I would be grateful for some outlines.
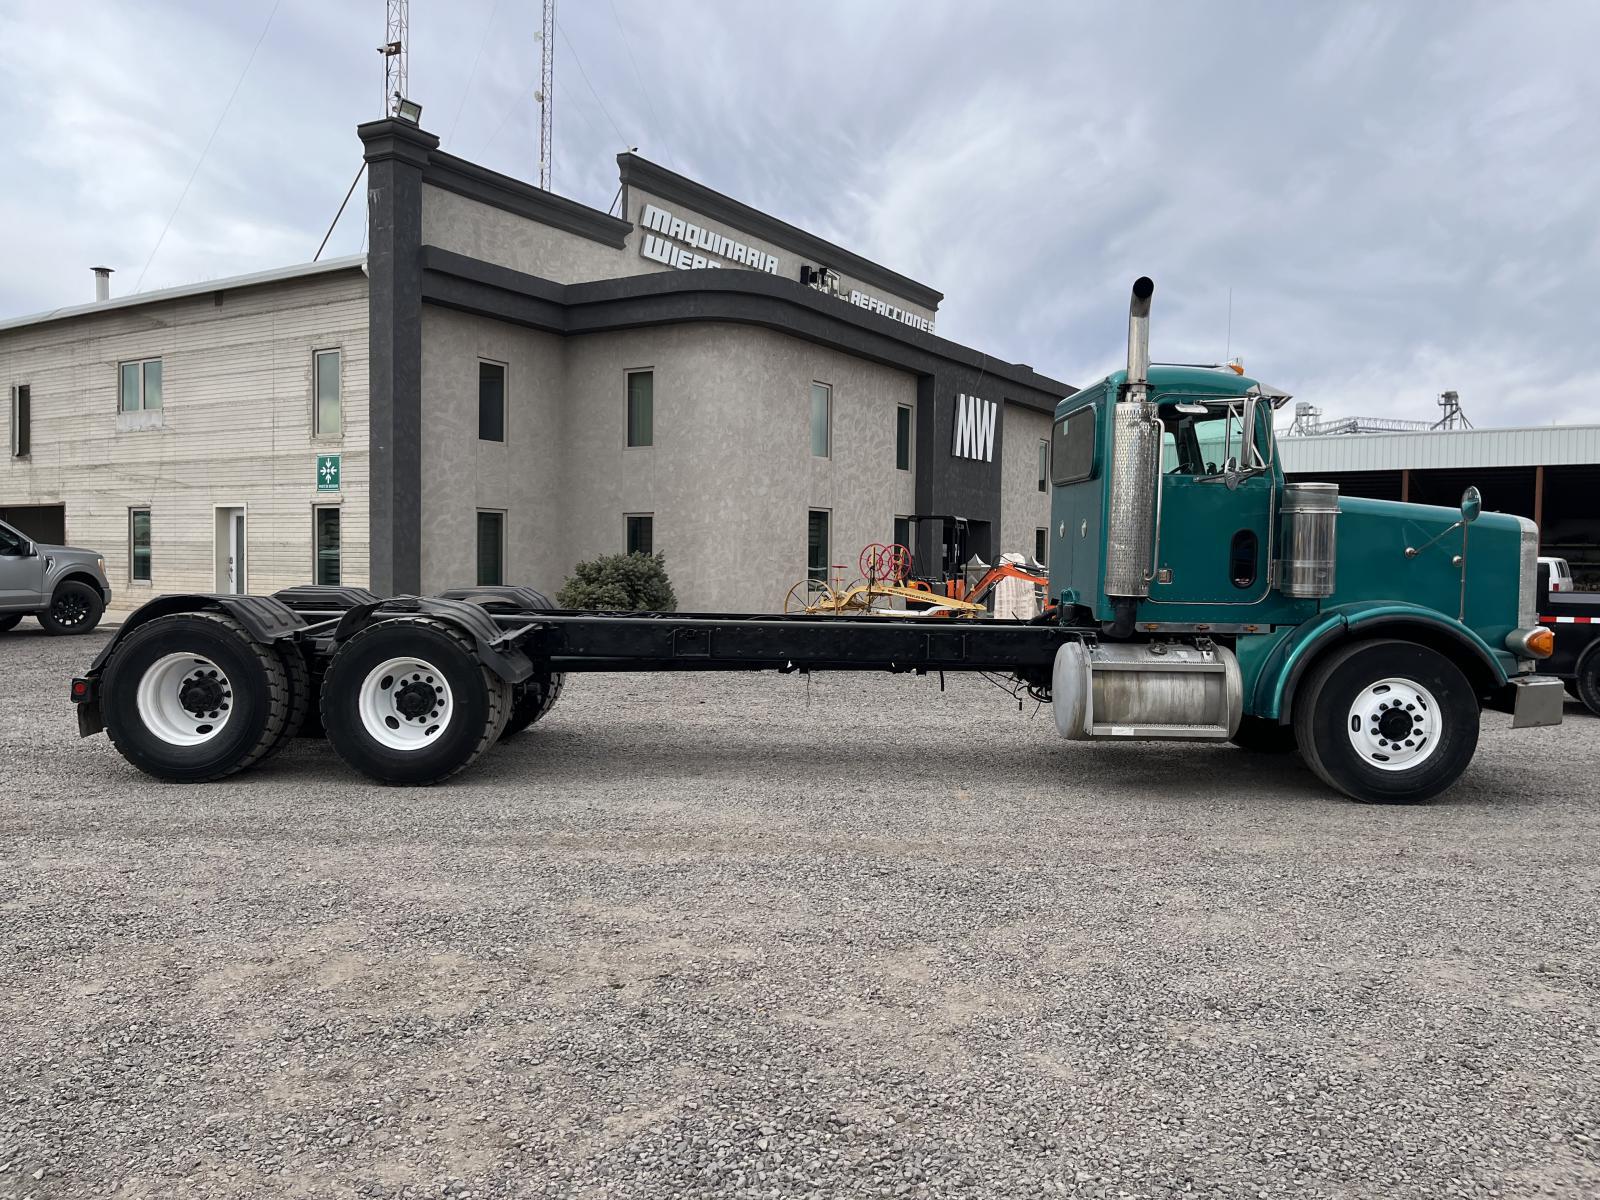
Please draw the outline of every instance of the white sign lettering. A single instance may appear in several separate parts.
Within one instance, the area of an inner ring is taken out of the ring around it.
[[[952,456],[993,462],[994,437],[998,410],[996,402],[983,401],[980,397],[957,394]]]
[[[853,289],[848,297],[851,303],[930,333],[934,332],[934,324],[931,320]]]
[[[756,270],[776,274],[780,264],[776,257],[715,232],[679,218],[656,206],[647,204],[640,220],[641,228],[662,236],[645,235],[640,244],[641,256],[680,269],[696,269],[723,266],[725,260]],[[682,242],[692,248],[689,252],[672,245],[672,241]]]
[[[735,265],[777,275],[782,267],[776,256],[676,216],[654,204],[646,204],[640,217],[641,232],[640,253],[642,258],[681,270],[713,268]],[[929,333],[934,332],[934,321],[859,290],[846,291],[830,269],[808,268],[817,278],[828,280],[827,287],[815,282],[811,286],[855,305]]]

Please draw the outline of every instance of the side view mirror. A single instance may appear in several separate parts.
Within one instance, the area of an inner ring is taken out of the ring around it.
[[[1463,493],[1460,503],[1461,518],[1463,523],[1470,524],[1476,521],[1481,514],[1482,504],[1481,492],[1474,486],[1469,486]]]

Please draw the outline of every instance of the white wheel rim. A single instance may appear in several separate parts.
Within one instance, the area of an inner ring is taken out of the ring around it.
[[[454,712],[453,694],[442,672],[430,662],[413,657],[401,657],[388,660],[371,670],[362,682],[358,700],[359,715],[366,733],[385,748],[404,752],[421,750],[433,745],[450,724]],[[431,691],[432,699],[428,707],[421,707]]]
[[[1366,764],[1384,771],[1399,771],[1415,768],[1432,756],[1439,744],[1442,727],[1441,714],[1433,695],[1417,682],[1391,676],[1366,686],[1352,704],[1347,721],[1347,732],[1357,753]]]
[[[216,738],[227,725],[233,710],[233,686],[226,674],[211,660],[196,655],[175,653],[164,656],[151,665],[139,680],[136,696],[138,714],[145,727],[161,741],[178,746],[198,746]]]

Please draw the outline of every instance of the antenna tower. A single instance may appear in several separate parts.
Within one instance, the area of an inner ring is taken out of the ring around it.
[[[551,188],[551,168],[553,153],[553,61],[556,0],[543,0],[542,25],[540,36],[541,48],[541,81],[536,97],[540,106],[540,132],[539,187],[547,191]]]
[[[383,111],[387,117],[397,114],[399,97],[408,95],[408,69],[409,7],[408,0],[386,0],[386,30],[384,44],[377,48],[379,53],[384,56],[384,92]]]

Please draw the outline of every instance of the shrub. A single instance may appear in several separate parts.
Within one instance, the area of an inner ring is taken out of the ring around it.
[[[610,555],[579,563],[558,593],[557,602],[564,609],[675,612],[677,601],[665,568],[664,555],[658,552],[652,556],[641,553]]]

